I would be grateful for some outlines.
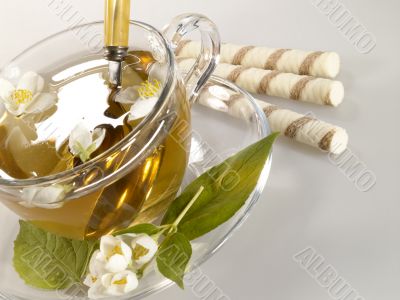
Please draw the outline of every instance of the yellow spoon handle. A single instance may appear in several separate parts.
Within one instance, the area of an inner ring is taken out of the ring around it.
[[[128,47],[129,41],[129,31],[130,9],[130,0],[105,0],[105,47]]]

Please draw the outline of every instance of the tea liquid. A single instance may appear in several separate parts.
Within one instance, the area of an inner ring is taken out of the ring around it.
[[[34,122],[15,117],[6,111],[0,120],[0,175],[4,178],[24,179],[41,177],[61,172],[72,168],[80,163],[68,150],[68,136],[77,123],[83,119],[90,128],[100,127],[105,129],[106,137],[100,148],[91,156],[94,157],[121,141],[141,121],[128,122],[126,117],[129,107],[115,102],[115,92],[110,89],[105,79],[107,71],[107,62],[100,58],[89,58],[68,65],[45,76],[50,79],[51,89],[58,92],[58,106],[42,119]],[[190,138],[190,115],[183,86],[178,85],[172,96],[176,102],[176,118],[171,130],[163,142],[131,172],[114,183],[80,198],[68,201],[59,209],[27,208],[17,203],[21,200],[11,196],[1,196],[0,200],[23,218],[32,221],[42,228],[67,237],[79,239],[94,238],[128,226],[134,222],[149,222],[160,216],[175,196],[181,183],[187,163]],[[123,88],[139,85],[148,79],[147,70],[150,63],[155,62],[148,52],[133,52],[127,60],[123,74]],[[109,159],[103,170],[116,171],[124,161],[123,152]],[[84,184],[90,184],[98,174],[86,176]]]

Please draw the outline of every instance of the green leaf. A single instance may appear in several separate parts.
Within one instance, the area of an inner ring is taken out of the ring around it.
[[[182,234],[178,232],[171,235],[166,238],[160,246],[157,255],[156,259],[158,268],[161,273],[167,278],[177,283],[179,287],[184,288],[183,279],[189,262],[192,254],[192,248],[190,243],[188,239]]]
[[[97,245],[97,241],[80,241],[63,238],[40,229],[28,222],[20,221],[20,231],[14,243],[14,256],[13,261],[15,269],[23,280],[32,287],[50,290],[66,289],[76,282],[80,282],[86,271],[89,260]]]
[[[115,236],[125,234],[141,234],[154,235],[160,232],[161,230],[161,228],[155,225],[146,223],[144,224],[139,224],[129,228],[115,232],[114,234]]]
[[[228,220],[242,207],[253,191],[256,185],[271,151],[272,145],[279,133],[274,133],[269,136],[250,146],[229,158],[221,164],[214,167],[202,175],[190,184],[176,200],[172,203],[163,219],[162,224],[172,224],[189,203],[201,186],[205,189],[179,224],[178,231],[182,233],[190,240],[197,238],[211,231]]]

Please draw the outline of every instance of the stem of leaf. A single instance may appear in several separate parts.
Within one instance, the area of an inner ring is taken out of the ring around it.
[[[203,191],[204,190],[204,186],[201,186],[195,195],[178,217],[172,225],[172,229],[177,228],[179,224],[190,209],[197,200]]]
[[[163,234],[167,231],[170,230],[171,226],[172,225],[164,225],[159,227],[162,228],[159,232],[153,235],[152,236],[153,239],[158,242],[158,241]]]

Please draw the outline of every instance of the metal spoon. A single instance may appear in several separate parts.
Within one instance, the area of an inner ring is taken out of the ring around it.
[[[104,56],[109,62],[109,82],[116,88],[120,88],[122,80],[122,63],[124,59],[128,54],[129,34],[130,6],[130,0],[105,0],[105,41]]]

